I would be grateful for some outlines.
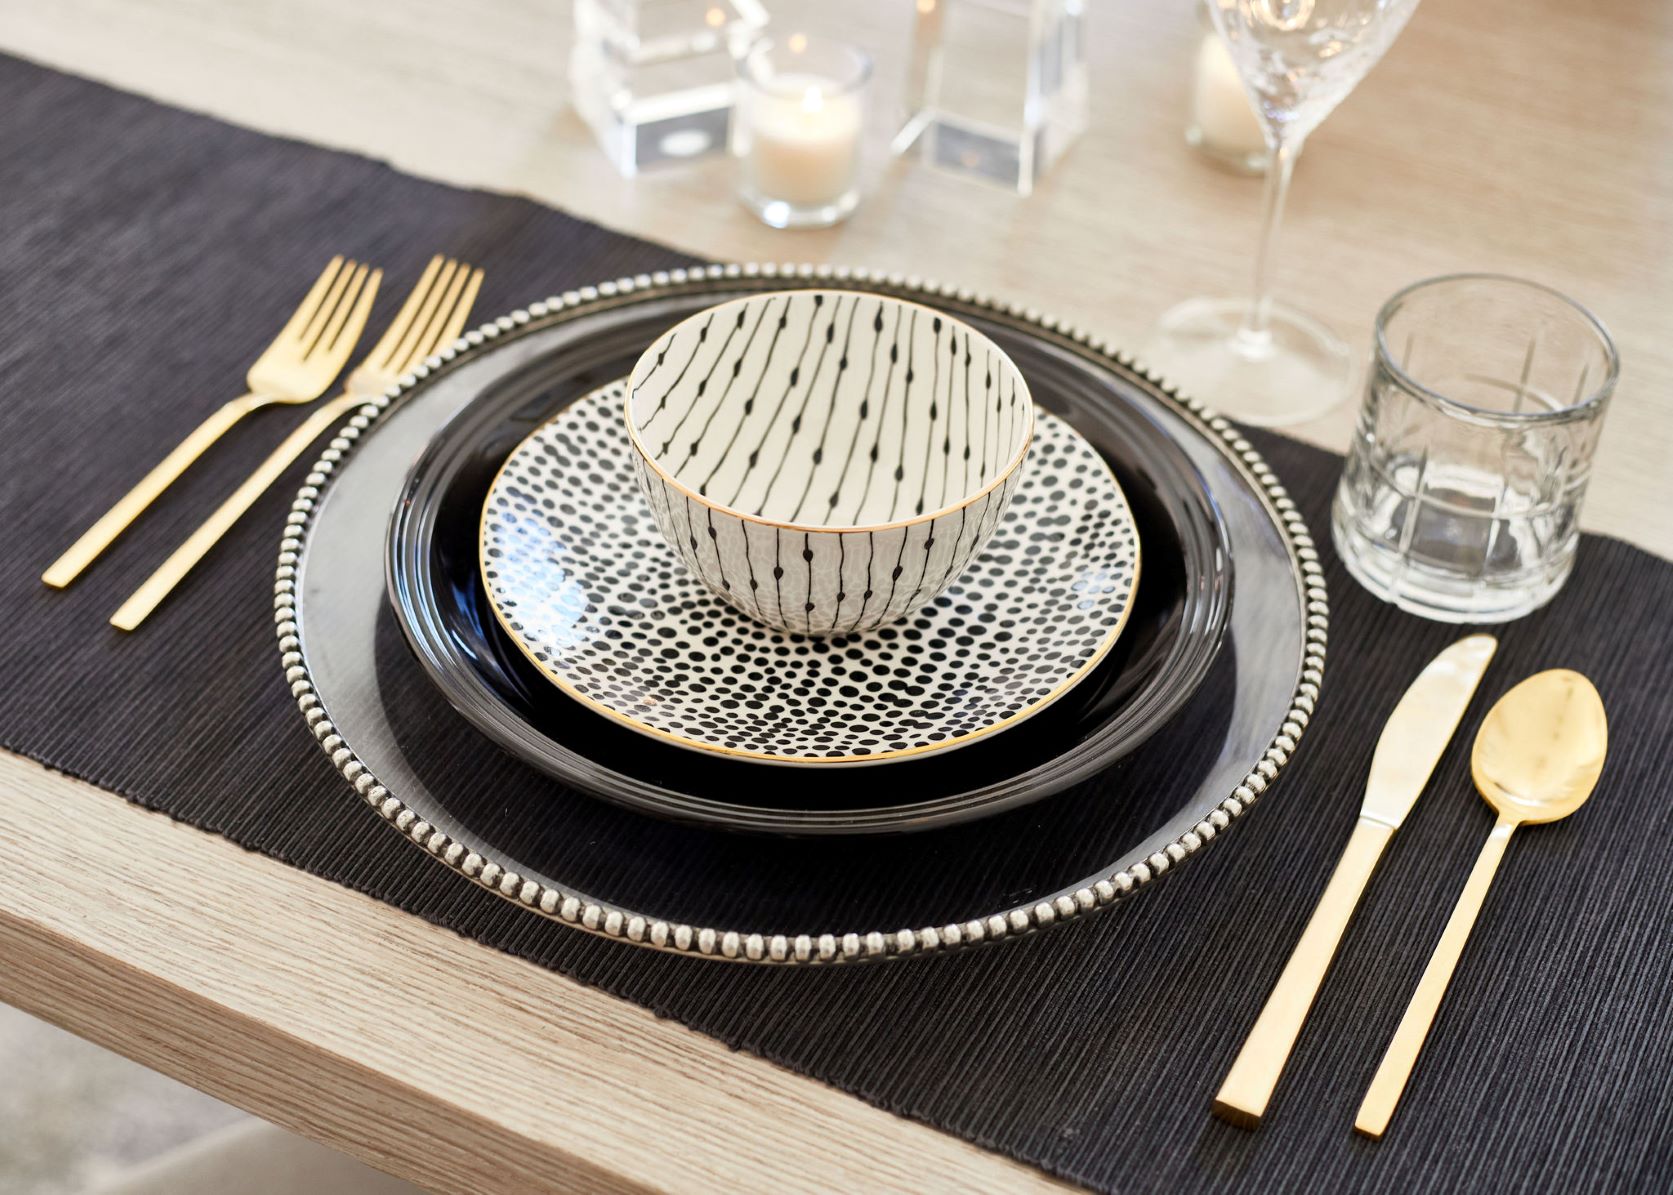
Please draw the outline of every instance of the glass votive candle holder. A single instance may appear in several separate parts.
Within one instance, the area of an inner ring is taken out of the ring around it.
[[[1572,300],[1542,285],[1501,275],[1446,276],[1417,283],[1391,297],[1377,317],[1364,405],[1334,501],[1331,528],[1337,552],[1353,576],[1376,596],[1426,618],[1457,623],[1496,623],[1519,617],[1550,601],[1571,574],[1579,541],[1579,515],[1602,422],[1620,370],[1616,350],[1602,323]]]
[[[1188,144],[1218,164],[1241,173],[1262,174],[1268,166],[1269,151],[1261,124],[1229,51],[1204,3],[1198,6],[1200,38],[1194,58],[1190,118],[1184,135]]]
[[[766,223],[777,228],[814,228],[832,225],[848,217],[858,205],[865,95],[871,74],[871,59],[862,51],[847,44],[798,34],[758,41],[739,61],[738,91],[734,111],[732,146],[738,165],[740,198]]]

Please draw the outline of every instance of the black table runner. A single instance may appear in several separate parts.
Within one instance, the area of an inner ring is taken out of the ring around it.
[[[1250,816],[1175,877],[1119,908],[1012,944],[939,958],[832,970],[767,970],[661,956],[547,923],[459,880],[402,842],[352,795],[306,732],[280,676],[271,625],[271,579],[278,534],[298,480],[279,485],[138,635],[108,628],[108,613],[277,440],[290,419],[267,412],[219,446],[71,591],[47,591],[38,572],[238,382],[321,262],[338,251],[390,266],[397,289],[438,249],[486,266],[483,318],[567,288],[689,260],[525,201],[420,182],[363,159],[250,133],[7,58],[0,61],[0,501],[7,560],[0,586],[0,745],[630,1000],[888,1108],[1098,1189],[1665,1189],[1673,1177],[1673,793],[1671,565],[1617,541],[1588,536],[1570,586],[1548,609],[1509,626],[1471,715],[1373,881],[1298,1047],[1266,1128],[1251,1135],[1211,1119],[1207,1105],[1345,844],[1379,725],[1416,669],[1458,632],[1401,615],[1354,587],[1326,547],[1333,611],[1325,696],[1293,766]],[[1613,750],[1597,797],[1571,821],[1517,835],[1388,1139],[1374,1145],[1351,1134],[1351,1116],[1493,818],[1468,784],[1468,739],[1488,702],[1530,671],[1572,666],[1594,677],[1610,710]],[[1324,541],[1337,458],[1273,435],[1253,437]]]

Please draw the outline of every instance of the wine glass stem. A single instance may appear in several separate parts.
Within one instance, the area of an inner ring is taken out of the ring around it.
[[[1272,304],[1272,280],[1274,271],[1276,246],[1295,158],[1301,147],[1300,143],[1279,139],[1272,144],[1264,192],[1263,224],[1256,260],[1253,294],[1237,339],[1247,350],[1257,352],[1267,349],[1270,342],[1270,320]]]

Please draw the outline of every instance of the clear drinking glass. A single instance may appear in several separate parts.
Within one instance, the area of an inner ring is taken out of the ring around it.
[[[1336,549],[1351,573],[1374,594],[1413,613],[1447,622],[1490,623],[1518,618],[1544,604],[1560,589],[1572,569],[1579,536],[1578,518],[1603,417],[1617,379],[1619,360],[1607,331],[1593,315],[1564,296],[1536,283],[1495,275],[1458,275],[1419,282],[1392,297],[1378,315],[1364,405],[1333,505],[1332,528]]]
[[[1146,355],[1170,380],[1230,417],[1261,426],[1291,423],[1315,416],[1346,396],[1350,363],[1345,345],[1319,321],[1274,301],[1271,294],[1275,244],[1294,163],[1308,134],[1351,92],[1402,30],[1419,0],[1209,0],[1211,16],[1256,107],[1269,151],[1263,229],[1256,257],[1253,296],[1247,299],[1198,298],[1179,305],[1163,315]]]

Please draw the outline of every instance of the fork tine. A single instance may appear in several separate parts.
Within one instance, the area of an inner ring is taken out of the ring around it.
[[[327,361],[333,356],[332,347],[338,334],[354,309],[357,297],[365,287],[369,271],[367,265],[358,265],[332,311],[326,323],[320,330],[318,336],[306,350],[304,359],[313,359],[317,351]]]
[[[396,347],[405,335],[444,259],[438,254],[431,258],[420,279],[407,295],[400,310],[383,335],[365,359],[365,364],[381,369],[386,369]]]
[[[344,293],[355,278],[357,270],[363,274],[365,267],[361,266],[352,259],[348,259],[337,275],[325,298],[309,320],[300,337],[303,354],[308,355],[318,343],[326,324],[343,300]]]
[[[333,257],[314,282],[310,290],[277,336],[276,342],[299,338],[304,328],[313,317],[344,260],[340,254]]]
[[[484,275],[482,269],[478,268],[473,270],[463,294],[456,302],[453,311],[436,343],[429,348],[431,353],[456,341],[461,334],[477,296]]]
[[[403,372],[412,368],[431,354],[440,338],[449,317],[468,279],[468,268],[455,261],[455,271],[435,310],[414,343],[408,356],[402,366]]]
[[[446,258],[442,269],[426,297],[418,315],[397,348],[392,354],[388,368],[393,373],[398,375],[406,372],[414,358],[414,352],[435,318],[445,292],[459,270],[458,263]]]
[[[359,290],[358,299],[345,298],[338,317],[334,319],[321,346],[324,353],[340,367],[347,358],[363,332],[381,282],[382,269],[374,269]]]

